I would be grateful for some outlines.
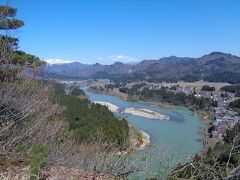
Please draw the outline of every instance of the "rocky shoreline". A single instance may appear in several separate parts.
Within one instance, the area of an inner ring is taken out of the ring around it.
[[[150,135],[144,131],[142,130],[138,130],[141,132],[142,136],[143,142],[138,149],[139,150],[143,150],[147,148],[148,146],[149,148],[150,142]]]
[[[129,125],[129,143],[130,145],[128,150],[131,152],[144,150],[145,149],[149,147],[150,147],[150,141],[151,143],[150,138],[151,138],[149,134],[146,132],[142,130],[136,128],[130,124]]]

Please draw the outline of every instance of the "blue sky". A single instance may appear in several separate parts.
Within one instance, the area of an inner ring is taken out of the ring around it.
[[[25,21],[25,26],[19,31],[18,35],[20,39],[20,48],[25,51],[36,55],[43,59],[56,58],[64,60],[77,61],[84,63],[92,63],[99,62],[105,64],[109,64],[115,61],[132,62],[147,59],[158,59],[164,56],[168,56],[172,55],[181,56],[198,57],[204,54],[214,51],[220,51],[240,55],[240,0],[12,0],[10,4],[18,9],[18,17]]]

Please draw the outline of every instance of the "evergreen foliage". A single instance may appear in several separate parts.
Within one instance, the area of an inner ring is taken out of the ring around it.
[[[39,179],[38,176],[40,171],[46,164],[46,162],[49,151],[47,147],[48,146],[46,146],[39,144],[34,144],[31,149],[30,156],[30,164],[31,172],[32,176],[31,179]]]
[[[211,87],[207,85],[204,85],[201,90],[204,91],[215,91],[215,87]]]
[[[9,6],[0,5],[0,80],[1,82],[14,80],[16,78],[17,74],[21,70],[20,66],[26,66],[29,68],[34,68],[35,72],[35,68],[44,64],[44,62],[42,61],[37,57],[33,55],[28,54],[22,51],[17,51],[18,47],[18,38],[14,37],[12,32],[20,28],[24,25],[23,21],[15,18],[15,17],[17,13],[17,9]]]
[[[230,86],[225,86],[221,88],[221,91],[227,92],[234,93],[237,95],[235,96],[240,96],[240,85],[228,85]]]
[[[137,96],[141,99],[139,100],[148,101],[158,101],[163,102],[172,103],[176,105],[182,105],[190,107],[197,109],[204,109],[208,110],[210,106],[214,104],[210,99],[201,97],[202,98],[198,98],[196,97],[192,94],[188,95],[184,93],[175,93],[163,87],[159,90],[154,90],[147,88],[142,88],[142,90],[140,85],[135,85],[130,89],[121,89],[122,92],[127,92],[130,97],[135,96]]]
[[[78,97],[76,96],[85,96],[85,94],[83,90],[76,88],[75,88],[71,91],[70,95]]]
[[[64,93],[61,84],[56,88],[57,94],[57,98],[60,104],[65,107],[64,115],[69,123],[69,132],[66,134],[71,137],[72,137],[81,143],[85,143],[89,142],[94,139],[98,136],[100,131],[102,135],[101,139],[105,142],[115,142],[118,146],[123,145],[128,137],[128,130],[129,132],[128,122],[124,119],[119,120],[115,117],[113,113],[109,111],[107,107],[97,104],[91,103],[87,98],[81,99],[76,96],[81,95],[85,93],[81,90],[74,89],[68,96]]]
[[[12,36],[10,32],[15,30],[23,26],[24,24],[25,23],[21,20],[15,18],[17,11],[17,9],[7,6],[1,5],[0,8],[0,30],[2,30],[2,32],[2,34],[0,34],[0,48],[1,46],[0,55],[0,62],[4,64],[8,64],[11,63],[12,57],[11,58],[12,52],[13,52],[17,49],[18,45],[18,39]],[[7,32],[5,33],[3,33],[3,32]]]
[[[236,108],[240,109],[240,99],[239,99],[235,101],[230,103],[230,107],[235,108]]]
[[[26,53],[22,51],[15,51],[14,54],[13,58],[12,63],[18,65],[18,64],[21,65],[26,65],[30,67],[37,67],[45,64],[45,62],[40,60],[39,58],[33,55]]]

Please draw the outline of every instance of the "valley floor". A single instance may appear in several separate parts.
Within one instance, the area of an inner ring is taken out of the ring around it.
[[[204,127],[200,132],[198,132],[202,134],[202,138],[201,140],[202,142],[204,147],[199,153],[203,154],[207,152],[208,149],[214,147],[214,146],[217,142],[222,141],[222,139],[218,137],[214,137],[210,138],[210,134],[209,134],[208,130],[211,126],[212,120],[212,116],[213,116],[211,111],[198,110],[194,110],[190,108],[188,109],[191,110],[193,114],[194,115],[199,116],[202,121],[203,121]],[[98,93],[106,95],[115,96],[120,98],[123,100],[129,100],[129,99],[128,95],[123,93],[119,92],[118,88],[114,88],[113,90],[109,89],[107,90],[104,88],[100,91],[92,89],[90,91],[95,92],[93,93]],[[156,106],[164,108],[177,108],[177,106],[173,104],[164,102],[159,102],[153,101],[153,102],[155,105]],[[138,111],[134,111],[133,113],[131,110],[131,114],[137,115],[141,116],[141,112],[139,115]],[[137,98],[136,99],[132,99],[130,100],[138,101]],[[168,119],[170,117],[164,117],[164,119]],[[144,137],[144,133],[143,132],[142,137]],[[146,117],[149,118],[153,118],[151,117]]]

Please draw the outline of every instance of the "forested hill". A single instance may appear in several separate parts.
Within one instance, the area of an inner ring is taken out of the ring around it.
[[[126,64],[119,62],[117,62],[111,65],[102,65],[97,63],[92,65],[86,65],[79,63],[59,64],[47,65],[44,69],[42,76],[49,77],[64,79],[73,79],[104,78],[133,81],[136,80],[146,80],[156,82],[163,81],[167,81],[172,82],[181,80],[186,81],[195,81],[203,79],[204,81],[219,82],[240,83],[240,57],[220,52],[213,52],[198,58],[180,57],[173,56],[167,57],[162,58],[158,60],[144,60],[136,64]]]

